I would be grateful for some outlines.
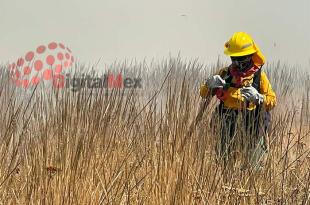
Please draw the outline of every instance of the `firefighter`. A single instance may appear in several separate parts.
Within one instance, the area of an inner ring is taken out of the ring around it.
[[[258,47],[253,40],[250,35],[244,32],[236,32],[225,44],[224,49],[224,53],[230,57],[231,63],[229,66],[219,70],[217,74],[207,79],[200,87],[200,97],[207,98],[210,94],[217,97],[220,102],[216,110],[219,121],[219,129],[220,140],[218,140],[217,151],[219,158],[224,159],[225,165],[229,160],[234,161],[234,152],[241,152],[241,150],[235,150],[236,147],[242,148],[246,157],[246,164],[252,167],[262,167],[261,161],[264,154],[267,150],[265,136],[270,119],[270,110],[276,106],[276,96],[268,79],[266,73],[261,69],[265,62],[265,58]],[[241,130],[241,141],[236,140],[236,132]],[[237,121],[242,123],[237,126]]]

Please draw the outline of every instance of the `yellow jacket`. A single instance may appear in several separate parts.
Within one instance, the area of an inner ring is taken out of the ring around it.
[[[234,109],[241,109],[245,107],[249,110],[252,110],[256,108],[256,106],[254,103],[250,103],[247,107],[245,100],[241,95],[240,88],[233,87],[229,87],[227,90],[223,91],[224,95],[221,99],[223,102],[225,108]],[[275,92],[274,92],[265,72],[261,70],[260,83],[260,92],[264,97],[264,101],[263,105],[266,110],[268,111],[275,107],[276,105],[276,96]],[[243,78],[242,77],[242,82],[241,86],[245,86],[253,83],[254,74],[251,75]],[[206,98],[209,92],[207,91],[209,90],[206,84],[202,84],[200,87],[200,96],[204,98]],[[228,67],[222,69],[217,73],[223,78],[224,78],[224,74],[228,72]],[[235,83],[236,81],[235,77],[232,78],[232,83]]]

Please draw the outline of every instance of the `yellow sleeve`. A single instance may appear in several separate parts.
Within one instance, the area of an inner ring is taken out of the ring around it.
[[[209,89],[205,83],[202,83],[200,86],[200,91],[199,89],[200,95],[202,98],[206,98],[208,94]]]
[[[200,95],[202,98],[206,98],[207,97],[209,93],[209,89],[205,83],[205,82],[201,84],[200,87],[200,91],[199,89]],[[221,76],[222,77],[224,76],[228,69],[228,67],[224,67],[226,68],[219,69],[219,70],[216,74]]]
[[[276,95],[272,88],[272,87],[269,81],[265,72],[263,70],[261,73],[260,89],[260,93],[264,96],[264,105],[267,111],[273,109],[276,105]]]

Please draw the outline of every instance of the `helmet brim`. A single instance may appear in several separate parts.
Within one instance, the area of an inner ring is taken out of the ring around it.
[[[225,54],[232,57],[236,57],[250,55],[256,53],[257,51],[253,49],[247,51],[237,52],[232,52],[228,50],[230,49],[225,48],[224,50],[224,54]]]

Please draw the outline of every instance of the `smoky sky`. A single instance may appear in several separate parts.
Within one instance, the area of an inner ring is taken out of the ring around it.
[[[155,0],[67,0],[0,0],[0,62],[7,62],[15,59],[32,49],[41,44],[46,44],[52,41],[62,42],[69,46],[81,62],[96,62],[100,57],[102,62],[109,63],[115,60],[134,59],[158,59],[172,55],[176,55],[180,52],[182,57],[191,58],[198,57],[201,61],[213,63],[219,57],[223,60],[228,59],[223,54],[223,45],[235,31],[244,31],[252,35],[255,41],[259,46],[269,62],[279,60],[292,64],[309,65],[310,49],[310,29],[309,18],[310,0],[293,1],[285,0],[262,0],[258,1],[250,0]]]

